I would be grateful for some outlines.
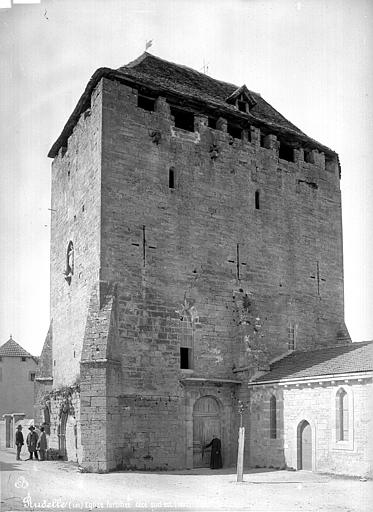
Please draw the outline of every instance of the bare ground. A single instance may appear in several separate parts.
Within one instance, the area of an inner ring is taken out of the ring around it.
[[[371,481],[322,475],[304,471],[293,471],[246,470],[243,483],[236,483],[235,469],[209,470],[193,470],[162,472],[115,472],[107,474],[95,474],[81,473],[76,464],[52,461],[15,461],[15,449],[0,450],[1,478],[1,511],[25,510],[83,510],[88,512],[92,510],[165,511],[183,512],[187,511],[280,512],[370,512],[373,508],[373,486]],[[24,452],[21,458],[27,458]]]

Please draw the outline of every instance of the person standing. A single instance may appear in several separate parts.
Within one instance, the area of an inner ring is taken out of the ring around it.
[[[16,459],[17,460],[21,460],[20,455],[22,447],[24,444],[24,439],[22,431],[22,425],[18,425],[17,428],[15,436],[15,442],[17,450]]]
[[[46,453],[47,447],[47,440],[45,430],[44,426],[40,427],[40,433],[41,431],[39,438],[37,442],[37,449],[39,450],[40,456],[40,460],[45,460]]]
[[[32,460],[33,459],[33,455],[35,455],[35,459],[38,460],[38,455],[36,449],[37,445],[38,437],[37,433],[35,432],[35,428],[32,424],[29,428],[30,432],[27,437],[26,442],[30,455],[28,460]]]
[[[215,435],[213,435],[213,438],[211,442],[204,447],[207,448],[211,446],[210,468],[213,469],[218,469],[222,468],[221,444],[221,440]]]

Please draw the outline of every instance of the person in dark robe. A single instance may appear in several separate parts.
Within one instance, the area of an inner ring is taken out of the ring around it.
[[[35,455],[35,459],[38,460],[38,456],[36,446],[37,448],[38,435],[35,431],[35,428],[32,424],[29,428],[30,432],[27,437],[26,442],[28,449],[30,455],[28,460],[32,460],[33,459],[33,455]]]
[[[211,442],[204,447],[207,448],[211,446],[210,468],[213,469],[218,469],[222,468],[221,444],[221,440],[215,435],[213,435],[213,438]]]
[[[17,428],[15,436],[15,442],[17,450],[16,460],[21,460],[20,457],[21,450],[23,445],[24,445],[24,440],[22,430],[22,425],[18,425]]]

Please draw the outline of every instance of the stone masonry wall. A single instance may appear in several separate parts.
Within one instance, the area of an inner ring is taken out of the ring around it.
[[[234,324],[232,317],[232,294],[238,288],[251,292],[251,299],[260,315],[267,344],[272,356],[286,351],[289,323],[296,324],[298,348],[310,348],[318,344],[333,344],[343,327],[343,300],[340,193],[338,172],[326,170],[321,158],[317,164],[304,163],[299,154],[295,163],[279,160],[275,148],[267,149],[258,146],[258,136],[249,142],[233,139],[226,133],[208,128],[204,116],[196,117],[195,133],[175,128],[166,103],[159,99],[155,113],[137,107],[137,91],[104,79],[103,94],[102,280],[124,283],[127,296],[131,294],[133,312],[146,315],[154,297],[159,306],[177,310],[185,299],[195,308],[202,326],[199,343],[199,360],[204,372],[210,364],[211,340],[214,336],[214,349],[224,351]],[[217,366],[222,374],[230,370],[233,362],[224,356]],[[168,171],[172,167],[175,173],[176,189],[168,188]],[[261,191],[261,209],[255,210],[254,197],[256,189]],[[240,251],[240,281],[237,280],[237,243]],[[218,157],[212,160],[210,152],[213,143],[219,148]],[[156,131],[161,134],[160,142],[154,143],[151,134]],[[319,280],[317,284],[317,263],[319,263]]]
[[[98,85],[91,98],[91,108],[82,114],[78,123],[68,141],[67,149],[61,148],[52,165],[51,259],[51,320],[53,320],[53,367],[54,387],[72,384],[79,375],[81,354],[87,313],[92,286],[99,279],[100,243],[100,206],[101,124],[101,91]],[[70,240],[74,245],[73,275],[69,284],[64,275],[67,265],[67,250]]]
[[[168,398],[170,391],[181,402],[183,398],[180,388],[180,345],[192,350],[191,376],[207,378],[237,378],[232,369],[253,362],[247,355],[244,332],[239,326],[240,316],[237,312],[237,292],[246,294],[250,299],[253,323],[259,317],[262,349],[268,359],[287,351],[289,325],[295,327],[298,348],[311,348],[317,345],[336,343],[339,336],[344,334],[340,194],[337,164],[330,172],[320,154],[316,164],[303,163],[301,150],[296,152],[296,163],[278,160],[276,139],[272,138],[270,149],[259,147],[259,130],[252,129],[251,142],[231,138],[226,132],[207,128],[207,118],[202,115],[195,116],[195,133],[176,128],[167,103],[162,97],[157,100],[155,113],[137,107],[137,91],[115,82],[102,79],[102,201],[101,262],[100,281],[117,285],[118,303],[118,341],[121,366],[121,395],[127,399],[141,395],[149,404],[148,415],[162,425],[163,412],[152,405],[154,396]],[[172,167],[176,187],[169,188],[169,171]],[[255,208],[255,193],[260,190],[260,209]],[[125,439],[124,448],[133,449],[133,441]]]
[[[137,90],[103,78],[92,95],[91,108],[83,113],[69,140],[66,153],[62,147],[52,166],[51,313],[54,340],[53,353],[54,388],[71,384],[81,377],[82,460],[87,467],[104,470],[123,465],[141,467],[151,461],[143,451],[152,448],[154,466],[184,467],[186,437],[172,454],[166,446],[177,446],[178,428],[187,421],[185,405],[186,395],[179,381],[185,377],[243,380],[243,373],[232,371],[247,366],[253,370],[288,350],[288,329],[293,326],[298,349],[336,343],[344,334],[340,195],[337,163],[326,166],[324,156],[315,152],[315,164],[304,163],[301,149],[295,151],[295,163],[279,160],[276,136],[268,137],[267,149],[260,146],[260,131],[254,127],[239,141],[224,131],[224,122],[218,123],[222,130],[209,129],[206,115],[196,114],[194,133],[176,128],[167,103],[162,97],[157,99],[155,113],[137,107]],[[70,284],[63,278],[69,241],[74,242],[74,273]],[[234,401],[224,437],[237,438]],[[180,369],[180,347],[189,348],[190,362],[188,370]],[[162,431],[166,422],[173,427],[166,442]],[[142,429],[143,418],[148,418],[154,430]],[[255,209],[255,192],[260,192],[260,209]],[[169,187],[170,168],[174,174],[174,187]],[[173,396],[166,414],[164,403]]]
[[[284,465],[297,469],[298,459],[297,428],[304,419],[310,424],[313,431],[313,462],[314,470],[320,472],[358,476],[367,476],[372,475],[373,462],[371,441],[372,415],[370,404],[370,398],[372,391],[372,382],[350,381],[325,385],[315,384],[311,386],[304,385],[284,387],[265,387],[255,388],[251,390],[250,443],[250,464],[268,467],[280,467]],[[349,395],[349,410],[350,424],[347,442],[337,442],[336,437],[336,427],[335,422],[336,410],[335,399],[337,391],[342,387]],[[274,394],[277,399],[277,439],[270,439],[269,428],[269,397]]]

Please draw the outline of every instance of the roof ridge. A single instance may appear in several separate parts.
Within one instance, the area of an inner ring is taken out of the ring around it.
[[[50,149],[48,156],[52,158],[56,157],[60,148],[65,145],[81,115],[90,105],[91,93],[102,78],[121,82],[126,85],[138,88],[138,86],[153,89],[159,93],[189,101],[197,101],[206,108],[213,109],[222,115],[235,117],[238,113],[242,122],[243,112],[239,113],[236,108],[227,103],[227,99],[235,90],[240,89],[237,85],[218,79],[185,65],[168,61],[145,51],[136,59],[127,64],[116,69],[108,68],[100,68],[93,74],[72,113],[68,119],[61,133]],[[247,114],[248,121],[266,131],[271,131],[284,139],[293,138],[300,144],[312,145],[320,151],[337,155],[334,151],[310,137],[290,121],[262,97],[260,93],[248,89],[246,84],[242,84],[258,103]]]
[[[239,89],[245,86],[248,91],[253,94],[257,96],[261,97],[260,93],[251,90],[244,84],[240,86],[231,82],[227,82],[210,76],[191,67],[161,58],[149,52],[144,51],[140,56],[129,63],[117,69],[119,71],[126,68],[133,68],[145,60],[145,58],[149,57],[173,66],[187,70],[196,74],[199,76],[202,76],[221,84],[230,86],[235,88],[235,90]]]
[[[152,55],[148,52],[144,51],[141,55],[132,61],[131,61],[127,64],[123,66],[121,66],[117,69],[119,70],[123,68],[130,68],[134,67],[141,62],[149,55]]]
[[[9,357],[34,357],[12,338],[12,335],[7,342],[0,346],[0,356]]]

